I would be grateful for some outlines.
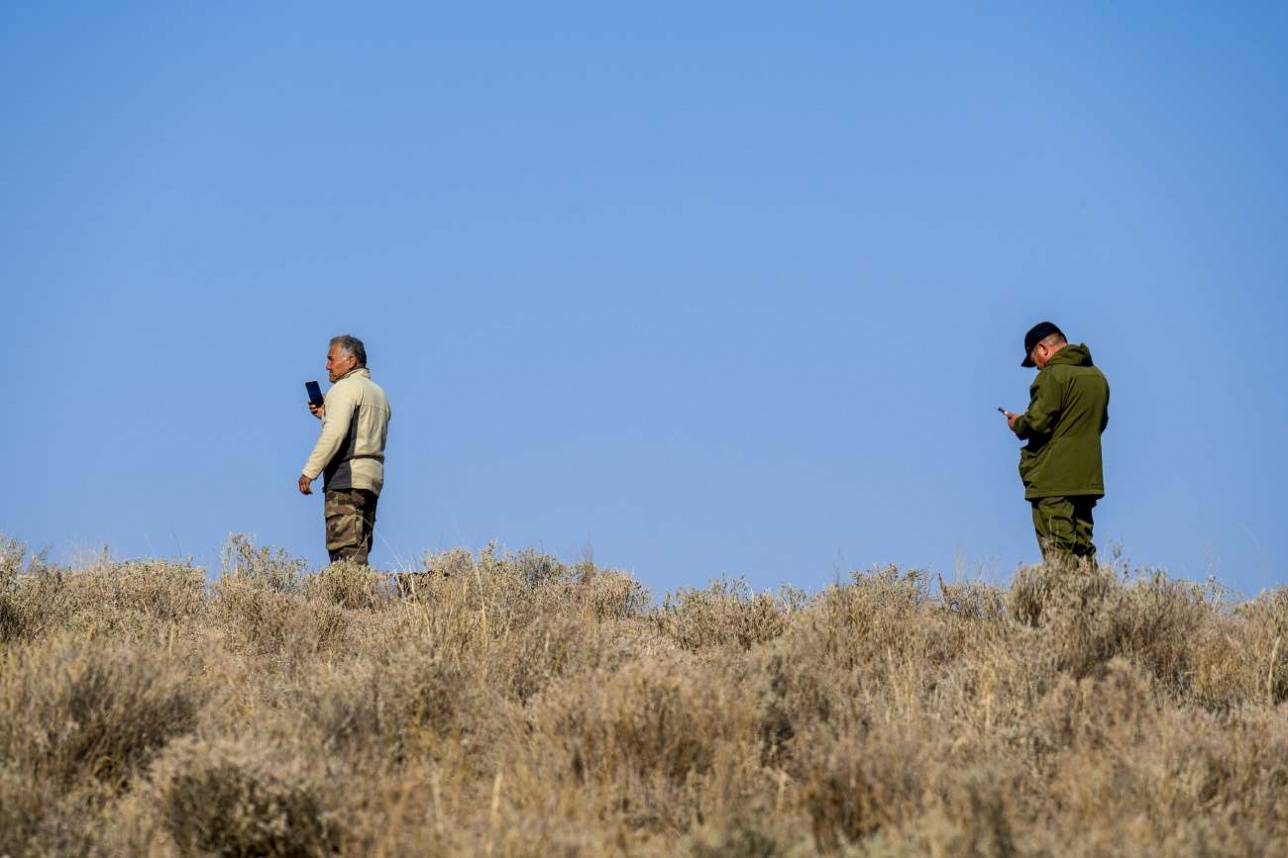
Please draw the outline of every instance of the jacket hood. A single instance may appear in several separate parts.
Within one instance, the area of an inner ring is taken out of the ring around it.
[[[1070,344],[1053,355],[1046,366],[1059,365],[1082,366],[1089,367],[1094,365],[1089,347],[1084,344]]]

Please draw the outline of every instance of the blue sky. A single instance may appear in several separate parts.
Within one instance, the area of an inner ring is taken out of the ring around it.
[[[374,564],[414,564],[423,551],[498,542],[629,568],[657,592],[730,572],[763,587],[785,582],[816,588],[855,568],[890,563],[1001,581],[1038,555],[1015,467],[1018,451],[994,407],[1023,408],[1032,373],[1018,367],[1026,327],[1048,317],[1091,348],[1114,388],[1096,540],[1138,563],[1256,593],[1288,573],[1285,351],[1277,336],[1288,319],[1288,13],[1278,5],[1077,4],[1056,12],[1025,4],[697,4],[120,4],[8,5],[0,14],[0,236],[0,296],[12,363],[0,379],[5,408],[0,530],[70,560],[107,544],[116,556],[191,555],[209,565],[232,530],[322,562],[321,501],[293,488],[318,428],[304,408],[302,381],[321,378],[327,339],[344,331],[362,337],[394,410]]]

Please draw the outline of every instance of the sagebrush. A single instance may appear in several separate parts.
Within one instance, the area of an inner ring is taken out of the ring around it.
[[[1288,831],[1288,590],[1237,603],[1216,588],[1114,569],[1021,569],[1009,590],[889,569],[860,573],[820,592],[757,593],[733,579],[655,599],[626,574],[534,553],[456,552],[427,557],[422,571],[393,576],[342,563],[309,575],[300,561],[237,536],[229,542],[217,581],[185,562],[99,560],[82,568],[60,568],[0,538],[0,855],[449,856],[856,856],[1259,855],[1282,852]]]

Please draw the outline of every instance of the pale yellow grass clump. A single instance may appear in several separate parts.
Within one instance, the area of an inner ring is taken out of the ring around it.
[[[671,594],[657,604],[629,575],[532,553],[455,552],[427,558],[424,572],[392,577],[341,563],[308,575],[300,562],[239,537],[230,540],[218,580],[183,562],[142,561],[57,569],[0,539],[0,855],[445,856],[1040,856],[1285,854],[1288,826],[1288,590],[1240,604],[1207,587],[1119,570],[1022,570],[1008,592],[980,584],[945,584],[893,569],[865,573],[818,593],[755,593],[735,580]]]

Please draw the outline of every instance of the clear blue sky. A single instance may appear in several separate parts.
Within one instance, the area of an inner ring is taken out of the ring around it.
[[[1022,408],[1033,372],[1019,368],[1025,328],[1048,317],[1088,344],[1113,385],[1112,423],[1105,438],[1108,496],[1098,509],[1097,542],[1191,579],[1210,575],[1248,594],[1283,582],[1288,569],[1286,352],[1280,336],[1288,315],[1288,13],[1282,4],[1019,4],[965,11],[962,4],[752,3],[366,4],[7,4],[0,13],[0,300],[10,357],[2,385],[0,530],[68,560],[107,544],[116,555],[190,555],[213,565],[224,534],[238,530],[322,562],[321,498],[298,496],[294,483],[319,428],[304,408],[303,380],[321,378],[328,337],[346,331],[362,337],[394,409],[374,563],[388,568],[451,545],[533,547],[631,569],[656,592],[727,573],[815,588],[850,570],[887,562],[1002,580],[1038,555],[1015,467],[1019,448],[994,407]]]

